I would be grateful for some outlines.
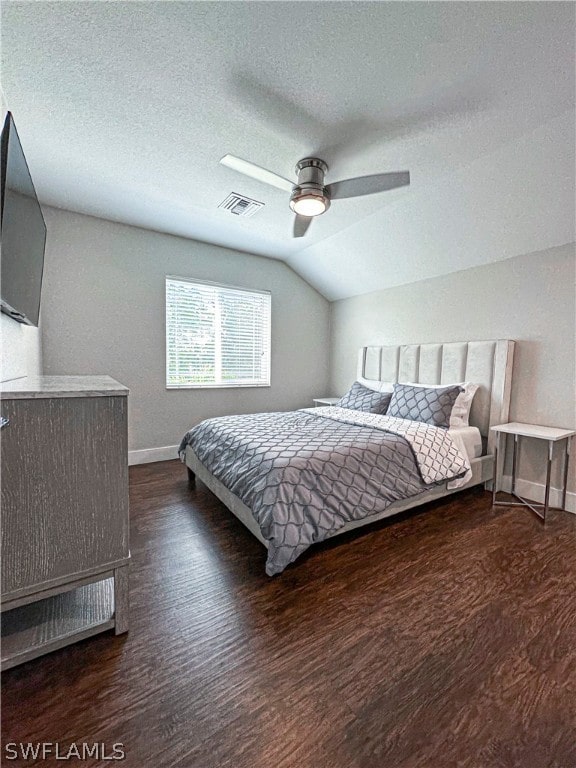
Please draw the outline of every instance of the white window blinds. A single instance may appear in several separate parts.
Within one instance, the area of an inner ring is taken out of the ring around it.
[[[254,291],[178,278],[166,277],[166,371],[167,387],[205,387],[270,386],[270,353],[271,297],[268,292]]]

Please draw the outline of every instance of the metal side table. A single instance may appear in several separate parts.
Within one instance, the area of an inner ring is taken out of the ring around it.
[[[313,398],[313,403],[314,401],[315,406],[332,406],[336,404],[341,398],[337,397],[322,397],[320,398]]]
[[[576,430],[563,429],[515,422],[490,427],[496,434],[496,439],[494,455],[493,494],[492,506],[526,506],[545,522],[549,507],[551,475],[554,443],[564,441],[564,452],[563,483],[561,508],[565,512],[571,439],[576,434]],[[520,437],[525,437],[548,441],[548,453],[544,504],[539,503],[525,499],[516,492],[516,473],[518,458]],[[514,435],[512,465],[512,482],[511,495],[519,501],[515,502],[497,501],[498,483],[501,474],[499,471],[499,455],[501,451],[501,437],[504,433]]]

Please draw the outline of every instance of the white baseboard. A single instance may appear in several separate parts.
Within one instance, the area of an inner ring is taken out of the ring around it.
[[[519,495],[524,497],[537,503],[544,503],[545,485],[541,483],[536,483],[518,478],[516,479],[516,490]],[[550,507],[559,507],[561,503],[562,490],[552,487],[550,491]],[[566,496],[566,510],[572,513],[576,514],[576,493],[570,492]],[[504,475],[502,479],[501,490],[510,492],[512,485],[512,479],[510,475]]]
[[[128,451],[128,462],[129,466],[147,463],[177,459],[178,457],[178,445],[174,445],[170,446],[167,446],[155,448],[136,450]]]

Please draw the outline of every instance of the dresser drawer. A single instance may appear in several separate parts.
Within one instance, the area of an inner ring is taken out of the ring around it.
[[[128,557],[127,398],[122,396],[64,397],[2,400],[2,416],[10,421],[2,430],[1,470],[2,474],[1,515],[2,595],[4,599],[31,592],[39,585],[63,581]]]

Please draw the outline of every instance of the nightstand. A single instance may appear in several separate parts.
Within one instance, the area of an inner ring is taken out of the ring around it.
[[[316,406],[332,406],[336,404],[341,398],[335,397],[323,397],[321,398],[314,398],[313,401]]]
[[[571,438],[576,434],[576,430],[563,429],[536,425],[514,422],[490,427],[496,434],[496,439],[494,455],[493,494],[493,506],[527,506],[545,522],[549,508],[550,486],[554,443],[564,441],[564,456],[562,501],[560,509],[565,510],[566,500]],[[516,471],[518,460],[519,444],[521,436],[530,438],[547,441],[548,445],[548,454],[544,503],[541,504],[527,500],[516,493]],[[501,435],[510,434],[514,436],[512,463],[512,482],[511,495],[518,499],[518,502],[511,502],[497,501],[498,485],[501,473],[499,471],[498,456],[501,451]]]

